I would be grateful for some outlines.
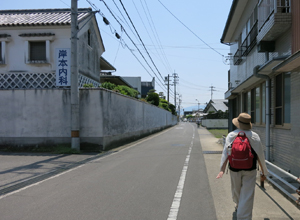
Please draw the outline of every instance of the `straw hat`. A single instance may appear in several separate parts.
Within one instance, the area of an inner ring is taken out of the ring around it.
[[[233,119],[232,122],[236,127],[241,129],[244,130],[250,130],[252,127],[251,120],[251,116],[249,114],[245,113],[240,113],[238,117]]]

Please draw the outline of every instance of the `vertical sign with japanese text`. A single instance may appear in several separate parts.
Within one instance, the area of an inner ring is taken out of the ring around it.
[[[56,86],[71,86],[71,73],[70,69],[71,65],[71,55],[70,48],[56,48],[55,54],[56,64]]]

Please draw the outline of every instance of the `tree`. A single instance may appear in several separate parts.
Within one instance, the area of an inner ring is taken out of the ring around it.
[[[175,105],[171,104],[169,104],[169,107],[173,115],[177,115],[176,110],[176,109]]]
[[[160,100],[159,95],[157,93],[153,92],[149,93],[151,92],[149,92],[147,97],[146,98],[147,102],[156,106],[159,106]]]

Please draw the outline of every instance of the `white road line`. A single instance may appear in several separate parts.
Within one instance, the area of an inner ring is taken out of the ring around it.
[[[189,149],[182,171],[178,185],[174,197],[167,220],[176,220],[178,215],[179,210],[182,196],[184,187],[185,180],[188,168],[191,152],[193,147],[194,135],[194,126],[193,129],[193,134],[191,143]]]

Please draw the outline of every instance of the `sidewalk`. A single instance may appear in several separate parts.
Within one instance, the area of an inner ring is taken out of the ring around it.
[[[219,173],[221,156],[220,152],[223,148],[222,144],[218,143],[219,139],[215,138],[206,128],[200,127],[198,131],[203,152],[210,185],[217,214],[218,220],[224,219],[225,220],[233,219],[234,211],[234,204],[231,195],[230,174],[224,174],[222,179],[216,179],[217,174]],[[265,189],[260,188],[260,178],[258,173],[255,191],[255,196],[253,214],[253,220],[284,220],[289,219],[300,220],[300,210],[275,189],[266,181],[265,184]]]

